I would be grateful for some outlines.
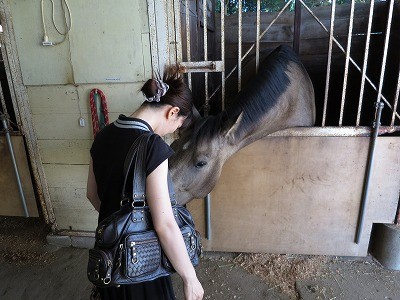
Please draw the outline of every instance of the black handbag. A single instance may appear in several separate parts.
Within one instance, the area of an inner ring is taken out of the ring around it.
[[[175,271],[162,249],[157,235],[154,229],[149,208],[146,204],[145,191],[145,168],[147,146],[151,133],[145,133],[136,139],[132,145],[126,157],[124,167],[124,181],[122,193],[120,210],[114,213],[105,219],[98,225],[95,235],[95,247],[89,250],[89,259],[87,269],[88,280],[99,287],[103,287],[136,283],[153,280],[159,277],[169,275]],[[177,204],[171,179],[168,173],[168,184],[172,208],[177,223],[182,233],[189,257],[194,266],[198,265],[201,252],[201,236],[195,229],[191,213],[184,207]],[[132,193],[126,193],[126,186],[133,160],[135,160],[135,166],[133,176],[133,184]]]

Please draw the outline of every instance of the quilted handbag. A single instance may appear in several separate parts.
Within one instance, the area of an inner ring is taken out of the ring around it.
[[[98,225],[95,235],[95,247],[89,250],[89,259],[87,269],[87,275],[89,280],[98,287],[104,287],[125,284],[130,284],[153,280],[159,277],[169,275],[175,271],[161,247],[157,234],[154,229],[149,208],[146,203],[145,190],[145,168],[147,146],[151,133],[145,133],[136,139],[132,145],[126,157],[124,167],[124,182],[122,192],[120,209],[105,219]],[[195,229],[191,213],[184,207],[177,204],[171,179],[168,174],[168,184],[171,203],[175,218],[183,237],[190,260],[194,266],[198,265],[201,252],[201,236]],[[132,193],[126,193],[127,179],[134,160],[133,184]]]

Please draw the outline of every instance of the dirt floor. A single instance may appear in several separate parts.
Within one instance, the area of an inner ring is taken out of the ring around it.
[[[243,299],[247,300],[266,299],[369,299],[373,300],[382,299],[400,300],[400,272],[388,270],[382,267],[370,257],[364,258],[352,258],[290,255],[256,254],[207,253],[196,270],[205,290],[205,299]],[[46,244],[47,227],[38,219],[30,219],[6,217],[0,217],[0,299],[88,299],[91,287],[86,278],[87,249],[61,248]],[[177,274],[172,276],[177,299],[183,299],[182,284]]]

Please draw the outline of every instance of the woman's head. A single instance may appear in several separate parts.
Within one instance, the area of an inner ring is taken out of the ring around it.
[[[182,76],[175,67],[170,67],[165,70],[163,79],[149,79],[143,86],[141,90],[147,100],[142,104],[146,106],[158,107],[168,105],[179,108],[178,115],[190,118],[192,113],[193,101],[191,91],[185,83]]]

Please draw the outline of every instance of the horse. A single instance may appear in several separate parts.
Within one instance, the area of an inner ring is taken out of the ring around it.
[[[261,63],[257,73],[237,95],[231,105],[223,111],[216,115],[196,119],[191,127],[181,132],[181,136],[170,145],[176,153],[170,158],[169,167],[174,184],[178,203],[183,205],[193,199],[205,197],[214,187],[221,173],[222,168],[227,159],[245,146],[274,132],[293,127],[313,126],[315,122],[315,103],[313,86],[309,76],[296,53],[288,46],[281,45],[269,54]]]

